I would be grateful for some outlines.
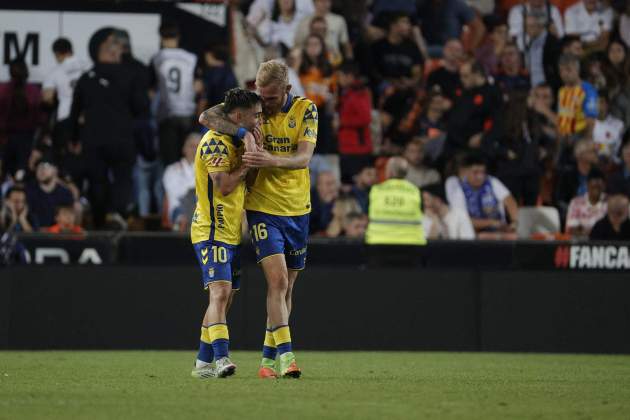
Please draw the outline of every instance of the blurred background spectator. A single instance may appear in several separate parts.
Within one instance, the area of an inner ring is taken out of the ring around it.
[[[599,170],[595,168],[589,172],[587,179],[587,193],[573,198],[570,203],[567,214],[566,228],[566,232],[579,239],[583,239],[587,238],[592,228],[596,222],[606,215],[607,207],[607,203],[605,193],[605,185],[604,174]]]
[[[71,206],[61,206],[56,209],[55,224],[42,230],[47,233],[60,234],[83,234],[84,230],[76,224],[77,220],[75,209]]]
[[[310,97],[319,107],[319,135],[312,166],[312,233],[330,236],[361,237],[365,230],[371,187],[384,180],[390,160],[402,158],[407,162],[407,179],[423,190],[426,234],[430,238],[469,238],[473,223],[478,237],[513,239],[518,207],[556,206],[568,231],[582,238],[605,208],[602,180],[610,196],[630,193],[630,55],[630,6],[590,0],[555,1],[431,0],[231,0],[226,3],[228,40],[189,35],[189,29],[172,17],[162,17],[159,43],[148,65],[133,55],[129,29],[106,27],[87,38],[92,65],[80,59],[79,38],[58,38],[49,46],[56,59],[39,86],[30,76],[22,57],[10,56],[7,69],[11,79],[0,84],[0,195],[3,227],[26,231],[56,224],[57,198],[73,208],[77,228],[187,229],[184,215],[195,201],[189,162],[202,129],[196,121],[199,110],[221,102],[224,91],[236,85],[251,88],[260,61],[279,58],[290,66],[291,94]],[[460,165],[472,151],[484,162],[471,173],[470,162]],[[40,173],[54,167],[54,182]],[[461,202],[448,203],[455,190]]]
[[[609,196],[607,206],[608,206],[607,215],[598,221],[591,230],[589,238],[593,240],[618,241],[626,241],[630,240],[630,220],[628,216],[630,203],[628,196],[621,194],[614,194]]]
[[[46,228],[52,226],[55,222],[56,209],[61,206],[74,206],[75,198],[70,189],[61,184],[58,175],[58,169],[54,162],[46,159],[42,159],[37,163],[35,180],[27,184],[26,190],[28,207],[38,222],[40,227]]]

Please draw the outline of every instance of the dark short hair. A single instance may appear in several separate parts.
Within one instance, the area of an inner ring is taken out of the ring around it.
[[[563,49],[565,48],[569,45],[575,42],[581,42],[581,40],[580,36],[576,35],[566,35],[562,38],[561,43],[561,48]]]
[[[162,23],[159,28],[159,33],[162,38],[175,38],[179,37],[180,33],[178,24],[174,22],[168,22],[168,21]]]
[[[605,176],[603,172],[598,168],[597,167],[593,167],[589,172],[587,176],[587,181],[595,180],[599,179],[600,180],[605,180]]]
[[[471,153],[465,156],[462,166],[468,168],[470,167],[479,165],[480,166],[487,166],[486,160],[484,158],[481,154],[477,153]]]
[[[339,72],[352,75],[356,77],[359,77],[361,73],[360,72],[359,64],[354,61],[348,60],[349,61],[344,61],[339,68]]]
[[[479,75],[483,77],[487,77],[486,71],[484,67],[481,63],[481,62],[476,59],[471,59],[467,62],[470,64],[471,72],[471,73]],[[506,44],[509,45],[511,44]]]
[[[224,98],[224,104],[223,108],[225,113],[229,113],[238,108],[242,108],[247,109],[254,107],[256,104],[261,103],[261,99],[259,95],[252,91],[240,88],[234,88],[227,91]]]
[[[411,20],[408,14],[402,11],[396,11],[391,13],[388,17],[387,22],[387,30],[390,30],[392,26],[398,22],[398,20],[402,19],[403,18],[407,18]]]
[[[5,195],[6,198],[10,197],[11,194],[15,192],[20,192],[26,194],[26,191],[24,187],[20,185],[14,185],[8,189]]]
[[[62,54],[73,53],[73,48],[71,42],[66,38],[58,38],[53,42],[52,47],[53,52],[58,54]]]

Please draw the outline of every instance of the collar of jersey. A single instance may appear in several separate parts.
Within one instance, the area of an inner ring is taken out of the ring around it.
[[[287,98],[287,100],[283,106],[281,110],[281,112],[286,113],[288,113],[291,107],[293,96],[291,93],[288,93]]]

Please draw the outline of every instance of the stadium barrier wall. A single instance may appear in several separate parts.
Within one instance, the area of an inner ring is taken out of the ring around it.
[[[565,271],[539,271],[333,265],[309,263],[308,268],[300,275],[294,292],[293,339],[297,349],[503,351],[630,353],[630,276],[626,273],[596,273]],[[0,348],[11,349],[193,349],[198,342],[199,324],[207,298],[200,285],[198,268],[191,264],[187,266],[146,265],[62,266],[43,266],[11,267],[0,270]],[[265,323],[265,285],[260,271],[254,264],[245,264],[242,286],[229,315],[231,341],[235,349],[259,349]]]

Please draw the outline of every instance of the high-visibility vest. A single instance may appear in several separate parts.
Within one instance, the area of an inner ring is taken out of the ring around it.
[[[426,240],[423,225],[423,214],[421,208],[421,197],[419,188],[405,179],[391,179],[372,187],[369,196],[369,222],[366,234],[366,244],[426,245]]]

